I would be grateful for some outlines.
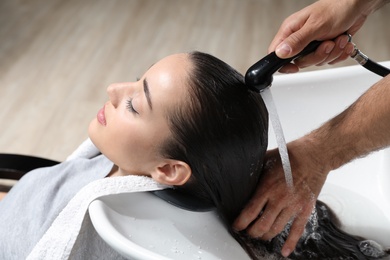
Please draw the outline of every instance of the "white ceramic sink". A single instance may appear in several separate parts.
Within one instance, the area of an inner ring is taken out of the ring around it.
[[[91,219],[97,231],[106,242],[124,256],[134,259],[160,260],[167,259],[249,259],[241,247],[228,233],[214,212],[193,212],[182,209],[167,203],[151,193],[145,192],[141,193],[133,193],[109,196],[93,202],[89,207]]]
[[[123,255],[131,259],[250,259],[239,245],[228,233],[213,211],[203,213],[186,211],[171,205],[149,193],[131,193],[104,197],[92,203],[89,210],[92,221],[97,231],[106,242]],[[288,75],[275,75],[271,90],[278,110],[285,136],[287,141],[297,138],[314,129],[343,110],[380,78],[360,66],[356,66]],[[374,240],[390,248],[390,150],[386,149],[370,155],[362,159],[356,160],[329,174],[328,179],[320,195],[320,199],[325,202],[335,211],[341,222],[345,231]],[[271,128],[269,136],[269,148],[276,147],[274,134]],[[390,62],[386,62],[382,65],[390,68]]]

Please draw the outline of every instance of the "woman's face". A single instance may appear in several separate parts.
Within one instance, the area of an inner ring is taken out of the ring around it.
[[[118,166],[122,175],[136,174],[141,175],[148,175],[157,167],[162,167],[165,159],[160,156],[159,149],[163,141],[170,137],[171,133],[168,126],[167,115],[171,108],[186,104],[187,92],[187,75],[191,65],[186,54],[176,54],[167,57],[156,63],[147,71],[139,81],[112,84],[107,89],[109,100],[98,113],[96,118],[89,125],[89,135],[92,141],[102,153],[106,155],[112,162]]]

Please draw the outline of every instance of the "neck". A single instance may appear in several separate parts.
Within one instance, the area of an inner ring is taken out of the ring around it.
[[[111,170],[107,176],[105,177],[109,177],[122,176],[121,172],[118,166],[117,165],[113,165],[112,169]]]

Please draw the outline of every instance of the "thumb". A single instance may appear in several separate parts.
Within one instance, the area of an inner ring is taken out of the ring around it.
[[[276,55],[280,58],[289,58],[297,54],[303,50],[311,41],[315,40],[316,35],[312,34],[308,31],[304,30],[304,28],[299,29],[301,30],[295,32],[290,35],[285,39],[276,47],[275,51]]]

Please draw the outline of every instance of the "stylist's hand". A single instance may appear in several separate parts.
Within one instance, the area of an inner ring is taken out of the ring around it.
[[[296,72],[301,68],[313,65],[333,64],[347,59],[353,51],[353,44],[348,41],[348,35],[341,35],[345,33],[353,35],[360,29],[369,14],[377,9],[380,1],[354,0],[319,0],[285,19],[269,47],[269,52],[275,51],[278,57],[283,58],[288,58],[297,54],[301,51],[312,41],[317,40],[324,41],[317,49],[316,51],[301,58],[296,59],[293,64],[288,64],[281,68],[279,72],[289,73]]]
[[[308,219],[314,207],[316,200],[325,181],[328,171],[322,170],[317,158],[314,153],[307,150],[307,144],[304,137],[288,144],[289,155],[292,168],[294,187],[294,191],[289,190],[287,186],[278,150],[272,150],[267,152],[265,162],[265,167],[262,178],[255,194],[236,220],[232,227],[238,231],[246,229],[249,235],[263,240],[267,240],[271,239],[281,232],[289,221],[293,220],[289,235],[282,249],[282,255],[286,257],[295,249],[297,243],[303,232]]]

